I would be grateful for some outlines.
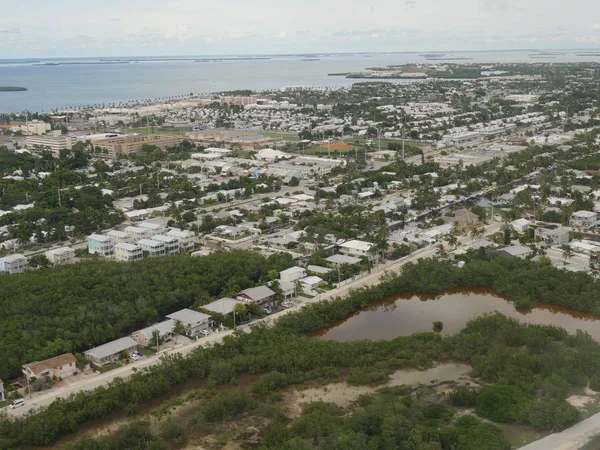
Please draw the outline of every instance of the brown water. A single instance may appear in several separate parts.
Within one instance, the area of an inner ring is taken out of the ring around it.
[[[588,332],[596,341],[600,342],[600,317],[590,313],[585,313],[562,307],[541,303],[531,310],[516,310],[512,302],[486,289],[476,289],[474,290],[450,290],[436,297],[410,294],[383,301],[356,313],[347,319],[339,322],[324,330],[315,334],[323,339],[340,341],[390,339],[400,336],[410,335],[417,332],[432,331],[432,321],[442,321],[444,325],[442,334],[455,334],[463,328],[469,320],[487,313],[498,312],[527,324],[554,325],[564,328],[572,334],[578,329]]]

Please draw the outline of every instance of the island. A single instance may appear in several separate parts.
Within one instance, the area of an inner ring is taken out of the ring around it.
[[[23,91],[27,91],[27,88],[23,87],[9,86],[0,86],[0,92],[8,92]]]

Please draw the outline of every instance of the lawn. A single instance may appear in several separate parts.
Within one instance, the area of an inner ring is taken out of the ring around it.
[[[3,400],[5,401],[0,401],[0,409],[1,409],[9,405],[10,403],[11,405],[11,401],[9,400]]]
[[[97,370],[101,373],[105,373],[118,368],[123,366],[122,365],[121,363],[112,363],[114,364],[110,364],[102,366],[97,367]]]
[[[144,347],[139,350],[142,355],[146,357],[149,357],[154,355],[157,353],[156,349],[149,347]]]

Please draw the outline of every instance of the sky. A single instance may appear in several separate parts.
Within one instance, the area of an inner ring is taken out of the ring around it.
[[[12,3],[12,8],[2,7],[0,15],[0,59],[47,57],[276,54],[284,53],[443,51],[474,50],[600,48],[600,0],[295,0],[116,0],[22,0]]]

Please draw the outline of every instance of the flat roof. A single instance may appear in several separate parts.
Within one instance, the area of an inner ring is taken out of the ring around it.
[[[351,240],[340,244],[340,247],[349,249],[362,251],[365,252],[369,251],[373,245],[373,244],[368,242],[357,240]]]
[[[227,297],[223,297],[208,304],[200,306],[203,309],[216,313],[223,314],[223,315],[230,314],[234,311],[235,305],[240,304],[245,304],[245,302],[231,298]]]
[[[108,236],[97,234],[92,234],[87,237],[87,241],[92,240],[100,242],[106,242],[111,240],[112,239]]]
[[[97,347],[84,352],[85,356],[92,356],[98,359],[100,359],[116,354],[133,347],[137,347],[137,344],[131,337],[127,336],[107,343]]]
[[[361,262],[361,259],[345,255],[336,254],[326,258],[326,262],[327,261],[334,264],[357,264]]]
[[[141,246],[140,248],[138,245],[122,242],[124,243],[119,243],[115,245],[115,248],[119,248],[130,251],[141,250]]]
[[[173,313],[166,316],[168,318],[176,320],[181,322],[184,324],[192,325],[203,322],[211,318],[211,316],[197,311],[191,310],[186,308]]]

